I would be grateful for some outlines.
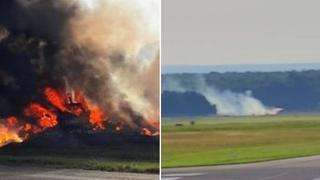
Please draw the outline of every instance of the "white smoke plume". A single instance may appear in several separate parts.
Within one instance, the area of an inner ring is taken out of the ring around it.
[[[110,78],[108,82],[93,91],[100,96],[94,100],[105,107],[111,106],[119,114],[126,116],[123,112],[123,102],[127,103],[133,111],[138,113],[149,119],[159,119],[159,101],[158,103],[159,95],[159,34],[160,0],[151,0],[147,1],[141,0],[79,0],[83,7],[74,18],[69,21],[69,31],[71,35],[70,41],[72,46],[76,45],[87,50],[94,54],[91,60],[91,66],[94,67],[95,72],[90,72],[106,79]],[[107,90],[113,101],[103,101],[106,95]],[[82,83],[86,80],[81,79]],[[125,116],[124,119],[130,119]]]
[[[163,84],[162,89],[163,90],[179,92],[193,91],[203,95],[211,104],[216,106],[218,116],[219,115],[231,115],[235,116],[256,115],[274,115],[279,113],[283,109],[274,107],[268,107],[264,105],[261,101],[252,96],[252,92],[249,90],[243,93],[236,93],[229,90],[224,90],[222,91],[214,87],[207,84],[204,77],[200,75],[197,75],[189,82],[194,84],[192,87],[187,87],[183,86],[181,82],[178,79],[171,77],[166,78]]]

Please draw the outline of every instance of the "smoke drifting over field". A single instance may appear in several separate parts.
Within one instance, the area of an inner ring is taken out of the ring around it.
[[[155,0],[148,1],[143,4],[141,0],[127,1],[121,0],[4,0],[0,3],[0,100],[0,117],[4,122],[7,117],[13,116],[19,120],[15,128],[10,128],[2,123],[0,131],[0,137],[3,129],[9,131],[18,130],[27,123],[36,126],[42,126],[33,120],[37,118],[32,110],[28,115],[25,108],[32,102],[38,102],[49,111],[72,111],[64,107],[64,96],[71,94],[71,104],[73,98],[85,99],[86,111],[96,112],[92,109],[98,109],[101,120],[110,119],[119,121],[134,129],[142,129],[150,134],[155,133],[153,128],[145,130],[159,121],[159,44],[158,26],[159,8],[159,2]],[[62,99],[52,98],[53,94]],[[48,95],[46,100],[44,94]]]
[[[251,91],[247,91],[243,93],[236,93],[229,90],[225,90],[223,91],[216,88],[207,84],[205,79],[202,75],[198,75],[193,77],[192,81],[189,81],[187,86],[184,86],[180,79],[177,79],[173,77],[167,77],[164,81],[162,86],[162,90],[180,92],[185,92],[189,91],[196,92],[203,95],[211,104],[216,106],[217,114],[220,115],[241,115],[239,116],[246,115],[274,115],[280,112],[283,109],[272,107],[267,107],[261,102],[257,99],[253,97]]]

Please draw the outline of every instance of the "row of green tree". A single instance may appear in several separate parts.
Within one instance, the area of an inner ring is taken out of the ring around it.
[[[179,80],[183,86],[197,86],[197,82],[195,80],[198,75],[202,76],[206,84],[214,87],[220,90],[230,90],[234,92],[242,93],[248,90],[252,91],[252,95],[266,105],[269,106],[281,107],[287,112],[304,112],[320,110],[320,70],[307,70],[305,71],[296,71],[274,72],[243,72],[245,73],[231,72],[221,73],[213,72],[205,74],[195,74],[191,73],[173,74],[162,75],[162,83],[170,78],[173,78]],[[162,98],[163,102],[168,101]]]

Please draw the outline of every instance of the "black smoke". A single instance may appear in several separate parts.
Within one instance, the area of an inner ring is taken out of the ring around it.
[[[0,43],[0,116],[5,116],[11,114],[17,114],[21,113],[22,107],[32,100],[37,98],[38,92],[46,83],[56,84],[51,77],[52,71],[55,63],[54,54],[58,53],[62,47],[64,36],[66,36],[65,27],[68,21],[74,14],[75,7],[70,6],[62,8],[54,4],[55,0],[30,1],[2,0],[0,3],[0,37],[2,37]]]

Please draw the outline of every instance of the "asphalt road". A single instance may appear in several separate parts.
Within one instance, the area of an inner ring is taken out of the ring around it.
[[[205,179],[212,180],[320,180],[320,156],[310,156],[312,157],[307,157],[290,159],[273,161],[257,163],[236,165],[211,166],[207,167],[180,168],[170,169],[162,169],[162,180],[201,180]]]
[[[35,167],[15,166],[16,167],[10,166],[4,166],[0,165],[0,180],[33,180],[37,179],[42,180],[158,180],[160,176],[156,175],[145,174],[129,173],[111,172],[99,171],[88,170],[70,169],[59,169],[39,168]]]

